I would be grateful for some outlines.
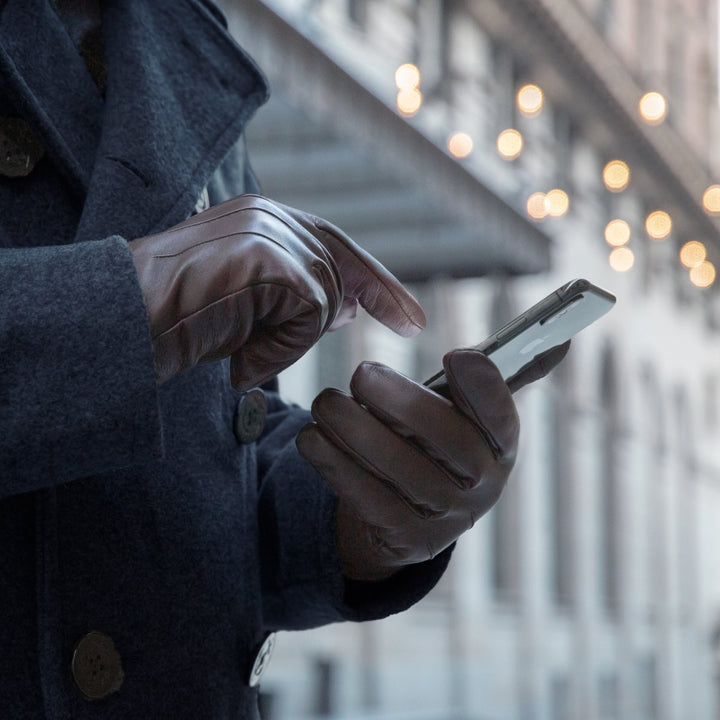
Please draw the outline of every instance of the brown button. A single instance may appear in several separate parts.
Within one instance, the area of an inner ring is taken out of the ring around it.
[[[0,174],[10,177],[23,177],[29,175],[44,153],[44,149],[26,122],[22,118],[0,116]]]
[[[117,691],[121,687],[124,677],[120,657],[111,638],[100,632],[93,631],[82,637],[77,643],[73,655],[71,668],[74,680],[82,695],[88,700],[100,700]]]
[[[264,428],[267,410],[267,400],[263,391],[256,388],[243,394],[239,401],[234,420],[234,431],[237,441],[244,444],[251,443],[258,439]]]

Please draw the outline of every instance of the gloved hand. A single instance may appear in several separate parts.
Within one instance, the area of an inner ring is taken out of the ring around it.
[[[260,384],[298,360],[324,333],[352,320],[359,302],[371,315],[402,336],[411,336],[423,329],[426,320],[418,303],[384,267],[329,222],[255,195],[244,195],[222,203],[167,230],[129,242],[149,318],[157,377],[161,382],[200,363],[231,356],[231,384],[241,391]]]
[[[520,422],[509,390],[493,363],[477,350],[457,350],[446,355],[443,362],[452,402],[381,364],[362,362],[351,379],[351,396],[330,388],[322,391],[311,406],[315,422],[302,429],[297,438],[298,451],[313,464],[338,495],[336,522],[336,546],[345,577],[360,580],[380,580],[406,565],[429,560],[452,543],[494,505],[499,498],[515,460]]]

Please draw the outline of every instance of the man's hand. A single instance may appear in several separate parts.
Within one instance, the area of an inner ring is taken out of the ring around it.
[[[520,424],[510,390],[491,361],[477,350],[457,350],[446,355],[443,362],[452,401],[380,364],[362,363],[351,380],[351,396],[328,388],[317,397],[312,408],[314,423],[303,428],[296,441],[301,454],[311,462],[337,493],[336,544],[345,577],[361,580],[381,580],[406,565],[428,560],[447,547],[493,506],[500,496],[515,459]]]
[[[243,195],[211,208],[163,232],[129,241],[149,319],[157,376],[161,382],[200,363],[231,356],[231,382],[240,391],[262,383],[298,360],[326,332],[353,320],[358,303],[380,321],[402,336],[414,336],[424,327],[425,317],[418,303],[384,267],[329,222],[255,195]]]

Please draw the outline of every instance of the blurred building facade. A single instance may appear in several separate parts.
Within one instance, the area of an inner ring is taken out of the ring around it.
[[[305,406],[325,384],[345,388],[359,360],[379,359],[420,380],[435,372],[445,349],[475,343],[513,315],[573,277],[585,277],[618,295],[617,309],[575,339],[570,355],[551,377],[517,393],[523,435],[517,468],[499,505],[458,543],[450,569],[437,588],[413,610],[385,621],[281,635],[264,683],[266,719],[371,718],[434,720],[668,720],[719,718],[717,665],[720,609],[720,336],[720,280],[713,283],[713,267],[720,262],[720,228],[714,184],[720,181],[720,136],[717,89],[717,5],[706,0],[223,0],[232,31],[269,76],[275,94],[247,133],[251,160],[268,196],[328,217],[376,255],[413,288],[428,313],[428,329],[416,340],[403,342],[361,316],[352,326],[330,335],[282,377],[281,390]]]

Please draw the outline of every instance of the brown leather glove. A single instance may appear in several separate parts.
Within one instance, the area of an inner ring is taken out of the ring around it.
[[[303,428],[296,441],[301,454],[313,464],[338,495],[336,523],[336,545],[345,577],[360,580],[377,580],[389,576],[405,565],[427,561],[452,543],[494,505],[502,491],[515,459],[520,424],[510,390],[491,361],[477,350],[457,350],[446,355],[443,362],[452,401],[378,363],[362,363],[351,378],[351,396],[332,389],[323,390],[312,405],[314,423]]]
[[[231,356],[231,384],[242,391],[265,381],[298,360],[325,332],[353,320],[358,302],[374,317],[402,336],[412,336],[423,328],[426,320],[418,303],[384,267],[329,222],[256,195],[243,195],[211,208],[163,232],[129,241],[148,313],[157,375],[161,382],[200,363]]]

